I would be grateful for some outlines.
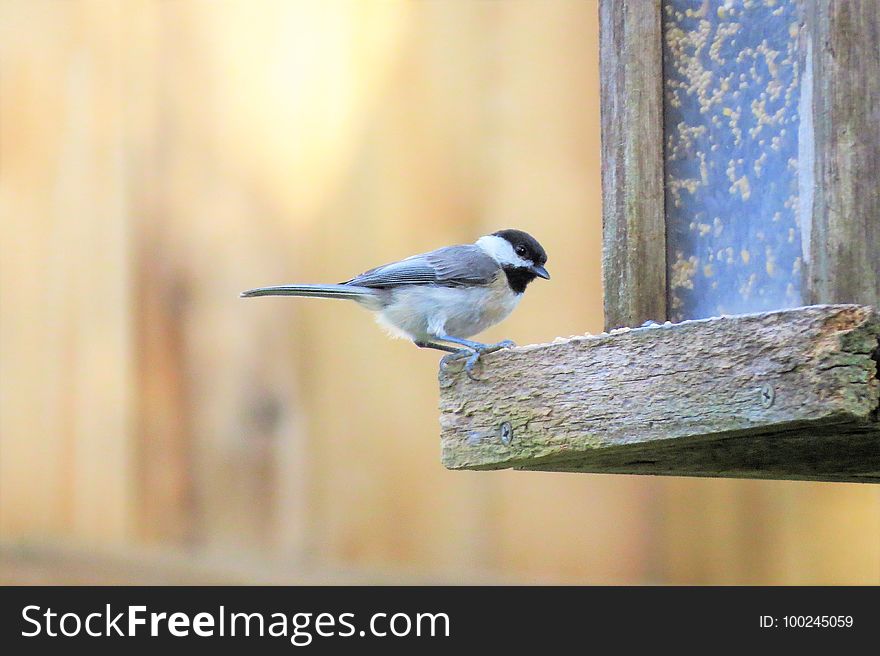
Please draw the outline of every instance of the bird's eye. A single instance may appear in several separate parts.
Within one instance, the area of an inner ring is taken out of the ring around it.
[[[526,248],[524,246],[520,245],[515,248],[515,252],[520,256],[525,256],[526,252]]]

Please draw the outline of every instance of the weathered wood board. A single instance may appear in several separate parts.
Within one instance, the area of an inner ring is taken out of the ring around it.
[[[870,307],[854,305],[823,305],[767,313],[705,319],[559,340],[553,343],[502,350],[485,357],[475,382],[453,364],[440,372],[442,460],[449,469],[537,469],[541,470],[880,482],[880,381],[877,374],[880,355],[880,316]]]
[[[640,324],[648,320],[663,320],[667,317],[666,296],[666,220],[664,215],[663,108],[662,88],[661,9],[659,0],[633,2],[601,1],[599,6],[600,22],[602,166],[603,227],[604,240],[603,261],[605,327]]]
[[[834,303],[847,302],[878,305],[880,301],[880,197],[877,191],[877,179],[880,174],[880,3],[875,0],[850,0],[843,2],[805,1],[806,26],[804,79],[811,85],[809,116],[814,132],[810,172],[803,184],[805,193],[801,203],[811,214],[802,218],[804,225],[811,225],[808,252],[807,303]]]

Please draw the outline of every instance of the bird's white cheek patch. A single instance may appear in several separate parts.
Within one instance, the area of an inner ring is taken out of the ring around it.
[[[488,235],[477,240],[476,245],[493,258],[497,262],[503,266],[508,265],[523,267],[528,267],[532,265],[532,262],[519,257],[515,252],[512,245],[506,239],[493,235]]]

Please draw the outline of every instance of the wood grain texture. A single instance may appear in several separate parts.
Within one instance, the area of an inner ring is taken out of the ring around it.
[[[508,467],[543,470],[802,479],[880,481],[880,382],[877,375],[880,318],[872,308],[853,305],[803,307],[785,311],[709,319],[560,340],[554,343],[500,351],[485,358],[480,381],[472,381],[454,366],[440,373],[443,463],[451,469],[495,469]]]
[[[805,206],[812,219],[808,280],[810,303],[860,303],[880,305],[880,196],[877,192],[877,181],[880,174],[880,4],[874,0],[854,0],[846,2],[828,2],[824,0],[804,0],[807,30],[805,73],[811,84],[811,105],[805,110],[810,112],[813,125],[813,180],[802,186],[813,191]]]
[[[601,0],[600,5],[600,56],[603,213],[603,278],[606,327],[639,325],[647,320],[666,320],[666,272],[663,167],[661,15],[659,0]]]

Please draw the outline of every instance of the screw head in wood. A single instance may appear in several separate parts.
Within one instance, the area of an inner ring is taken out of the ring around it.
[[[501,441],[504,445],[508,445],[511,443],[513,436],[513,430],[511,424],[508,422],[503,422],[499,428],[499,432]]]
[[[773,387],[768,384],[764,384],[761,388],[760,395],[761,403],[764,408],[768,408],[772,406],[774,402],[775,398],[775,391]]]

